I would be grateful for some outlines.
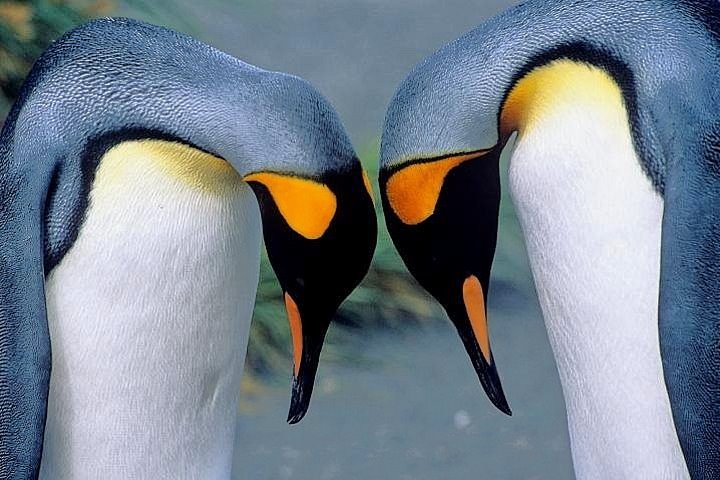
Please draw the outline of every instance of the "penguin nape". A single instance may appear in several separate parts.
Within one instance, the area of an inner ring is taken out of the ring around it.
[[[259,273],[260,231],[283,291],[293,338],[294,368],[289,423],[299,422],[307,410],[324,336],[336,310],[367,272],[376,241],[375,213],[363,170],[335,110],[312,86],[295,76],[255,68],[185,35],[129,19],[100,19],[80,27],[57,40],[36,62],[4,126],[0,144],[0,478],[229,478],[239,385]]]
[[[510,190],[522,227],[535,283],[565,395],[574,466],[578,478],[720,478],[720,3],[713,1],[529,0],[493,18],[421,61],[401,84],[388,109],[381,145],[380,189],[387,225],[394,243],[411,273],[444,307],[458,331],[483,386],[495,406],[509,414],[489,342],[486,310],[491,264],[495,252],[500,194],[498,158],[509,140],[514,139],[509,171]]]

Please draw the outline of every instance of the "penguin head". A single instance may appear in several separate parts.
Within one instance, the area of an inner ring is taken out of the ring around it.
[[[387,227],[394,243],[407,268],[418,281],[444,308],[458,332],[481,383],[493,404],[506,414],[511,413],[504,395],[490,346],[486,313],[490,272],[496,245],[500,196],[498,162],[501,148],[497,148],[415,161],[380,171],[380,189]]]
[[[480,72],[467,72],[468,64],[455,61],[460,45],[450,44],[417,66],[400,86],[388,109],[381,145],[380,193],[388,230],[399,253],[411,274],[444,308],[457,330],[482,386],[494,405],[504,413],[511,414],[500,381],[490,345],[486,313],[490,273],[496,245],[500,197],[499,158],[508,135],[500,133],[499,118],[503,95],[495,88],[482,88],[497,83],[489,74]]]
[[[342,302],[360,282],[368,270],[376,242],[376,219],[372,200],[366,184],[366,177],[357,158],[348,170],[327,172],[319,178],[306,178],[267,172],[254,173],[245,177],[256,194],[260,206],[266,247],[269,259],[281,285],[292,337],[294,366],[292,396],[288,422],[296,423],[302,419],[308,409],[322,345],[332,318]]]
[[[282,110],[265,109],[266,117],[276,114],[274,132],[283,132],[269,146],[273,160],[258,158],[249,162],[263,167],[245,174],[244,178],[254,191],[259,202],[268,257],[281,285],[292,337],[294,365],[292,395],[288,421],[295,424],[302,419],[308,409],[322,345],[331,320],[339,306],[361,281],[368,269],[376,245],[377,226],[370,184],[337,115],[327,101],[307,83],[295,77],[283,75],[271,94],[279,97],[268,103],[282,106]]]

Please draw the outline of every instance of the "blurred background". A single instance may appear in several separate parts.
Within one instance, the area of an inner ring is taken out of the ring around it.
[[[291,367],[290,338],[279,289],[268,263],[263,262],[238,416],[233,477],[239,479],[572,479],[564,406],[555,366],[533,289],[521,235],[506,189],[501,208],[500,232],[489,301],[489,316],[494,355],[514,416],[507,417],[495,410],[486,398],[454,330],[439,307],[407,274],[386,233],[379,210],[380,236],[373,266],[364,282],[343,305],[328,335],[310,413],[298,426],[286,425]],[[518,2],[507,0],[324,0],[302,1],[280,0],[64,0],[0,1],[0,122],[4,117],[33,62],[54,38],[87,19],[100,16],[129,16],[180,30],[261,68],[290,72],[309,80],[327,96],[339,112],[367,170],[376,174],[379,140],[385,108],[399,82],[415,63],[492,15]]]

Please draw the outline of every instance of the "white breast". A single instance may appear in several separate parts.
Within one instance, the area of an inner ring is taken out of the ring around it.
[[[674,479],[688,476],[675,431],[662,373],[658,336],[658,302],[662,201],[643,172],[632,145],[627,118],[618,91],[610,94],[601,80],[585,77],[565,85],[555,84],[552,98],[541,99],[543,111],[518,136],[510,167],[510,189],[523,228],[534,278],[565,396],[575,470],[579,479],[612,479],[631,478]],[[581,85],[573,92],[571,84]]]
[[[257,284],[261,227],[258,208],[252,192],[222,160],[183,146],[165,142],[143,141],[124,143],[110,151],[101,162],[91,194],[91,203],[77,241],[45,282],[53,360],[41,479],[206,479],[229,478],[239,386]]]

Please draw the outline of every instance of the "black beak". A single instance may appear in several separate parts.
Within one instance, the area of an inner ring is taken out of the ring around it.
[[[304,417],[308,410],[325,336],[331,322],[332,314],[319,314],[310,309],[301,310],[302,303],[298,304],[287,291],[284,295],[287,314],[292,338],[293,354],[293,375],[291,401],[287,421],[291,424],[297,423]]]
[[[490,346],[486,317],[486,308],[484,300],[487,289],[487,284],[481,285],[475,276],[471,276],[463,283],[463,301],[449,308],[446,307],[446,312],[455,326],[480,382],[489,399],[499,410],[508,415],[513,415],[505,396]]]
[[[291,399],[287,422],[290,424],[296,424],[306,415],[312,394],[322,345],[322,339],[318,342],[304,342],[306,346],[303,350],[302,359],[299,367],[293,376],[292,385]]]

